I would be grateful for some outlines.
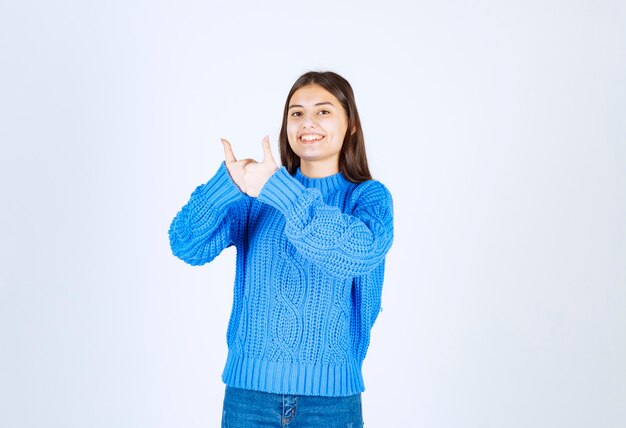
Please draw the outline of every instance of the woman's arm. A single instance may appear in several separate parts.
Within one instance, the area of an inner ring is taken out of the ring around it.
[[[393,205],[390,193],[381,183],[373,180],[362,183],[353,193],[351,202],[354,209],[351,215],[345,214],[338,208],[324,204],[321,193],[316,189],[305,188],[282,167],[266,183],[259,196],[259,200],[272,206],[284,214],[286,221],[285,232],[288,238],[302,256],[321,267],[331,275],[342,278],[357,277],[370,272],[382,262],[393,241]]]
[[[216,174],[206,183],[197,187],[188,202],[178,213],[173,220],[169,229],[170,244],[173,254],[191,265],[200,265],[211,261],[225,248],[231,245],[238,245],[241,241],[242,232],[244,228],[250,203],[250,197],[241,192],[230,176],[223,161]]]

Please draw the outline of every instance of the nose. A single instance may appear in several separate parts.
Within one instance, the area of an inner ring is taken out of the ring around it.
[[[316,123],[315,120],[315,116],[310,114],[305,114],[303,118],[302,125],[302,126],[306,128],[310,128],[314,127]]]

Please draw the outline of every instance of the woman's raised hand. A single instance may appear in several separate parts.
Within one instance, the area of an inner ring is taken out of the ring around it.
[[[273,157],[269,140],[269,136],[265,136],[262,140],[264,156],[262,162],[253,162],[245,165],[245,177],[246,192],[249,196],[256,197],[260,194],[261,190],[267,181],[274,173],[278,168],[278,167]]]
[[[252,162],[256,162],[252,159],[237,160],[233,152],[230,144],[227,140],[222,138],[221,141],[223,145],[225,157],[225,164],[232,179],[242,192],[246,193],[245,178],[245,169],[246,165]]]
[[[227,140],[222,139],[225,155],[225,164],[234,182],[239,187],[241,191],[253,197],[257,197],[265,184],[278,168],[277,164],[273,157],[268,135],[263,138],[263,146],[264,156],[262,162],[257,162],[252,159],[236,160],[230,144]]]

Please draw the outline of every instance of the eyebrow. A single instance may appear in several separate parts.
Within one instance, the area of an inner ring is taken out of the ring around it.
[[[316,107],[324,105],[330,105],[334,107],[334,105],[330,102],[326,101],[324,102],[316,103],[314,106]],[[288,109],[297,108],[303,108],[303,106],[301,105],[292,105],[288,107],[290,108]]]

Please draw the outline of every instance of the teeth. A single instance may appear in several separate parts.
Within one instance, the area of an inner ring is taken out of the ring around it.
[[[301,136],[301,139],[307,141],[319,140],[320,139],[324,137],[318,134],[306,134]]]

